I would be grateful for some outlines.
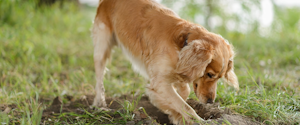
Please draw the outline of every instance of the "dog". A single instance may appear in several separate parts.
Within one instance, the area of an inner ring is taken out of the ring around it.
[[[153,0],[104,0],[100,1],[94,21],[92,32],[94,48],[94,58],[96,78],[96,95],[94,99],[93,106],[102,107],[106,107],[105,98],[105,89],[103,83],[103,79],[106,62],[110,57],[111,53],[111,49],[115,46],[119,46],[133,65],[133,69],[138,72],[150,82],[146,87],[146,92],[152,104],[168,115],[173,124],[190,124],[194,120],[202,120],[190,106],[186,102],[190,92],[189,83],[193,83],[194,92],[202,103],[213,103],[216,97],[217,83],[218,79],[223,78],[231,85],[238,89],[239,87],[237,77],[233,69],[233,63],[234,53],[232,45],[219,35],[210,32],[203,27],[180,18],[176,13]]]

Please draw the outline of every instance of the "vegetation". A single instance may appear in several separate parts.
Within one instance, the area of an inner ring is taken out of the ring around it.
[[[55,5],[43,8],[37,8],[33,1],[11,0],[0,0],[0,104],[13,104],[18,107],[8,113],[0,112],[0,120],[1,124],[9,123],[12,124],[38,124],[41,122],[42,112],[49,104],[52,101],[45,101],[46,103],[40,103],[41,100],[51,100],[57,96],[71,95],[77,98],[87,94],[95,93],[93,88],[95,84],[92,44],[90,36],[90,30],[95,12],[95,8],[81,6],[79,7],[72,4],[66,4],[63,6]],[[263,29],[259,27],[257,20],[250,22],[243,22],[250,27],[246,31],[240,30],[230,30],[225,22],[234,19],[237,23],[243,24],[237,15],[226,15],[221,7],[214,4],[215,8],[221,8],[220,10],[211,11],[209,15],[204,11],[198,10],[196,5],[201,3],[193,4],[193,0],[189,0],[180,12],[183,17],[192,21],[197,20],[196,15],[202,14],[206,16],[205,20],[215,19],[212,17],[217,16],[223,19],[223,23],[215,28],[205,21],[203,25],[210,28],[214,32],[220,34],[231,42],[234,46],[237,53],[235,60],[235,71],[238,76],[240,85],[240,91],[236,91],[231,87],[219,81],[217,97],[216,101],[220,103],[222,107],[228,107],[236,112],[255,119],[264,124],[300,124],[300,37],[299,33],[300,29],[300,25],[299,8],[286,8],[275,5],[275,19],[271,26]],[[108,69],[104,82],[106,89],[106,95],[111,97],[134,93],[138,91],[143,93],[147,81],[131,70],[131,65],[121,53],[120,49],[115,49],[111,62],[107,67]],[[126,102],[124,108],[128,111],[124,115],[125,122],[132,111],[135,102]],[[85,116],[79,116],[83,118],[75,121],[80,124],[88,123],[93,125],[93,121],[89,121]],[[251,5],[255,6],[259,5],[259,1],[252,1]],[[166,1],[162,1],[168,5],[172,7],[173,3]],[[63,123],[62,119],[57,119],[58,123]],[[192,92],[190,98],[196,98]],[[183,9],[191,6],[190,10]],[[249,7],[247,12],[252,12]],[[242,27],[234,27],[237,29]]]

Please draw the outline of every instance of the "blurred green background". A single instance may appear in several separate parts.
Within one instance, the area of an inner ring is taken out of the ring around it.
[[[19,107],[8,113],[0,113],[0,119],[2,123],[26,124],[37,124],[41,122],[42,112],[56,96],[71,95],[79,99],[82,95],[95,93],[93,89],[95,84],[93,58],[93,49],[90,31],[97,4],[92,2],[93,7],[82,3],[89,1],[62,0],[19,0],[0,0],[0,104],[14,104]],[[226,107],[265,124],[300,124],[300,18],[300,5],[287,6],[272,0],[250,0],[246,1],[232,0],[228,1],[216,0],[160,0],[159,2],[177,12],[182,18],[202,25],[213,32],[221,35],[232,43],[236,50],[235,68],[240,84],[240,92],[235,90],[221,81],[219,82],[216,102],[220,103],[222,108]],[[107,65],[108,70],[104,82],[107,96],[115,97],[123,94],[144,93],[144,86],[149,82],[131,70],[131,65],[121,53],[120,49],[115,48],[113,52],[112,61]],[[196,99],[192,92],[190,98]],[[265,12],[266,5],[269,12]],[[48,100],[43,103],[39,100]]]

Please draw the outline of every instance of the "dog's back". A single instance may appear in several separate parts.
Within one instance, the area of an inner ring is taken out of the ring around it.
[[[118,37],[120,41],[128,41],[125,46],[128,48],[134,47],[136,51],[137,50],[144,50],[143,46],[144,47],[154,46],[164,44],[163,41],[174,41],[173,35],[169,35],[174,33],[174,38],[182,30],[181,26],[180,28],[174,27],[183,21],[185,22],[181,24],[187,23],[185,21],[180,19],[173,11],[161,5],[154,1],[150,0],[103,0],[99,6],[97,12],[96,18],[101,20],[110,30],[112,32]],[[153,36],[156,36],[155,41]],[[180,45],[183,43],[177,43]]]

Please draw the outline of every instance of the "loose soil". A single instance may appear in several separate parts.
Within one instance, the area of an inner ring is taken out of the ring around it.
[[[234,125],[255,125],[259,123],[249,118],[236,114],[232,113],[230,109],[225,108],[224,110],[220,108],[218,103],[212,104],[203,104],[198,102],[190,99],[186,102],[193,108],[194,108],[198,115],[207,121],[208,124],[219,124],[230,123]],[[79,114],[83,114],[88,112],[85,111],[91,112],[96,111],[89,106],[92,104],[94,97],[93,95],[87,95],[75,101],[71,96],[66,96],[67,100],[69,100],[68,104],[63,104],[61,99],[58,96],[54,99],[51,106],[44,110],[43,115],[43,120],[47,120],[47,118],[55,115],[55,113],[73,112]],[[136,123],[145,124],[154,124],[156,120],[156,122],[160,124],[170,124],[170,122],[167,115],[161,112],[161,111],[151,104],[147,96],[142,96],[139,100],[137,106],[134,107],[138,108],[133,112],[134,116],[133,121],[126,122],[129,124],[138,124]],[[107,111],[110,116],[116,118],[121,118],[121,116],[113,112],[124,112],[127,110],[122,109],[125,100],[128,100],[131,104],[132,100],[138,100],[132,97],[133,96],[125,95],[118,98],[107,98],[106,101],[110,110],[112,111]],[[144,111],[139,107],[143,107],[145,111]]]
[[[125,113],[127,110],[124,109],[124,101],[128,101],[128,103],[132,103],[132,100],[136,101],[138,99],[131,96],[127,95],[122,96],[118,98],[107,98],[106,101],[110,110],[106,111],[94,108],[90,106],[92,104],[94,97],[93,95],[86,95],[76,100],[71,96],[65,96],[62,101],[61,97],[57,97],[53,100],[51,105],[43,111],[41,123],[45,124],[49,123],[53,123],[55,119],[62,119],[59,121],[67,121],[64,123],[72,123],[82,116],[89,116],[89,118],[95,120],[97,124],[111,124],[109,119],[120,120],[125,119],[120,115]],[[222,124],[226,124],[230,123],[233,125],[256,125],[261,124],[256,121],[247,117],[234,113],[228,108],[221,109],[218,103],[212,104],[203,104],[198,102],[190,99],[186,101],[196,112],[199,116],[206,120],[206,124],[215,124],[213,125]],[[167,115],[161,112],[161,111],[151,104],[147,96],[141,96],[136,107],[136,104],[135,105],[136,109],[134,110],[132,115],[133,117],[131,121],[126,121],[127,125],[144,124],[164,124],[171,125]],[[10,105],[1,105],[0,110],[3,112],[9,112],[10,109],[15,108]],[[105,116],[98,120],[96,119],[100,116]],[[126,123],[115,123],[118,124],[124,124]]]

